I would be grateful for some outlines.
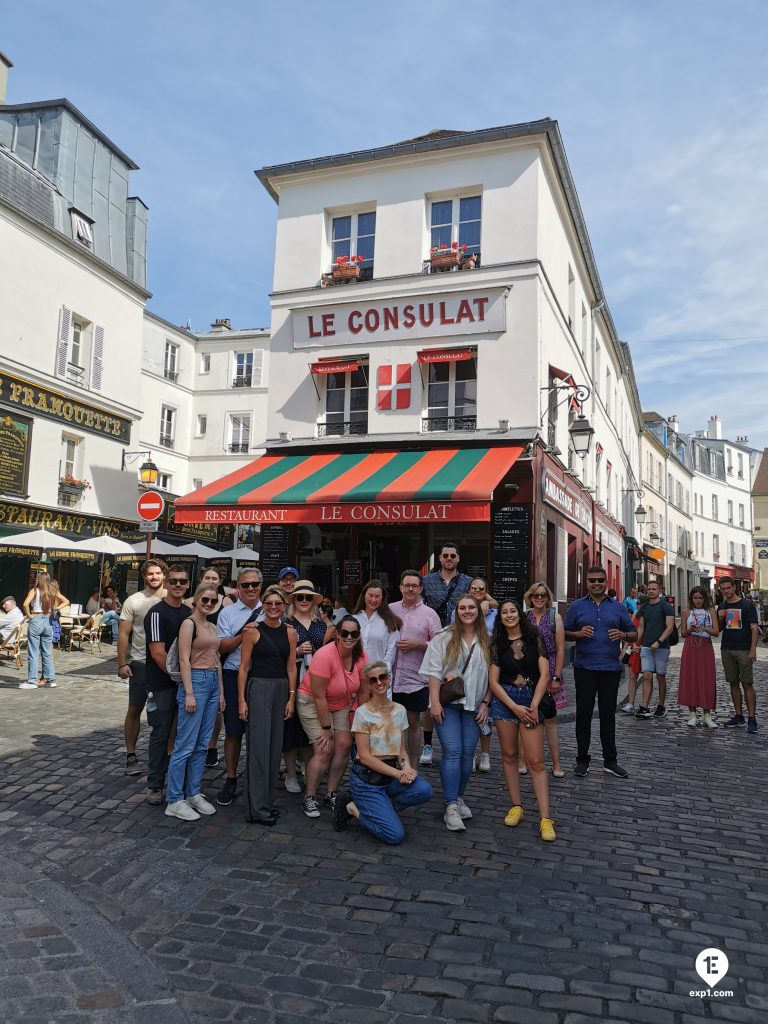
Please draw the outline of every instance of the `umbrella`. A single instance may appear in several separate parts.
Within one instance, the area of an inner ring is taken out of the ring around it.
[[[181,550],[179,547],[160,540],[153,540],[151,547],[153,555],[165,555],[177,553]],[[146,541],[141,541],[131,546],[133,551],[142,554],[146,554]]]
[[[260,559],[260,554],[247,546],[242,548],[235,548],[221,552],[217,552],[217,557],[251,561]]]
[[[50,555],[53,560],[70,558],[93,562],[95,558],[92,552],[85,551],[79,544],[52,532],[42,528],[34,531],[29,531],[9,537],[0,538],[0,553],[30,557],[35,557],[41,551]]]
[[[104,555],[123,555],[128,554],[136,557],[131,545],[124,541],[106,534],[98,537],[77,542],[75,546],[84,550],[101,553],[101,563],[99,573],[99,600],[101,596],[101,590],[104,573]]]
[[[179,547],[175,549],[176,554],[194,556],[200,558],[206,559],[222,557],[222,553],[196,541]]]

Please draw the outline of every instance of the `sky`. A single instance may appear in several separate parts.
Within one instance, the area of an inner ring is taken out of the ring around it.
[[[622,339],[630,343],[643,409],[678,416],[684,433],[705,428],[709,415],[720,415],[726,436],[746,435],[757,449],[768,445],[767,371],[760,355],[768,340],[768,81],[766,71],[767,0],[383,0],[377,4],[246,0],[134,0],[129,6],[94,0],[26,0],[2,11],[0,49],[13,61],[7,103],[66,97],[138,164],[130,189],[149,205],[149,309],[172,322],[206,330],[215,318],[229,317],[234,327],[268,326],[276,207],[252,173],[261,166],[392,143],[438,128],[471,130],[550,117],[558,120],[613,320]]]

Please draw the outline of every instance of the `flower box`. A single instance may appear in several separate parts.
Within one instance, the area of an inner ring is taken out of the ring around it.
[[[460,260],[460,255],[458,251],[450,249],[438,250],[431,253],[431,266],[433,271],[438,271],[449,270],[459,266]]]
[[[358,280],[360,273],[360,266],[356,263],[347,263],[349,264],[335,265],[332,269],[332,277],[334,281],[341,281]]]

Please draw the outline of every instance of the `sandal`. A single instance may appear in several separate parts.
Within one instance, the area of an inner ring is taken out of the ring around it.
[[[563,778],[566,774],[564,770],[560,769],[561,770],[556,770],[552,767],[552,773],[553,777],[558,778]]]

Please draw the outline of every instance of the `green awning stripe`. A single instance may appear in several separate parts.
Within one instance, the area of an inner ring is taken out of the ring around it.
[[[353,502],[376,501],[381,491],[404,473],[413,467],[423,456],[424,452],[405,452],[398,454],[366,480],[359,483],[350,490],[341,495],[340,500]]]
[[[206,504],[218,505],[225,504],[236,504],[240,498],[262,485],[272,482],[304,460],[304,456],[288,456],[268,466],[259,466],[259,460],[254,464],[256,471],[251,475],[238,483],[226,488],[220,492],[210,496],[206,500]]]
[[[339,454],[332,461],[305,479],[272,497],[271,501],[278,504],[300,504],[305,502],[308,496],[326,485],[361,462],[368,454]],[[305,457],[296,457],[300,461],[305,461]]]
[[[487,449],[458,451],[445,466],[441,469],[414,494],[414,500],[438,498],[450,499],[454,491],[487,453]]]

